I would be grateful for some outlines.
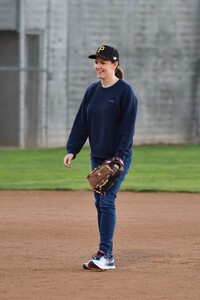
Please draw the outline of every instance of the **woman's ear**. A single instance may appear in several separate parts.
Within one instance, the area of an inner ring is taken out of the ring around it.
[[[114,62],[113,65],[114,69],[116,70],[118,68],[119,64],[118,62]]]

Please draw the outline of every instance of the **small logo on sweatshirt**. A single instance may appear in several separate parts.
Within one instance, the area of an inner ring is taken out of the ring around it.
[[[113,99],[108,99],[108,102],[113,103],[116,101]]]

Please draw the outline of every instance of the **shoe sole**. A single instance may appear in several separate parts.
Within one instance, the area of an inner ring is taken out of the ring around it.
[[[91,261],[88,263],[87,269],[92,270],[101,271],[114,270],[115,268],[115,266],[109,266],[106,268],[102,268],[94,263],[95,262]],[[84,269],[86,266],[84,267],[83,265]]]
[[[88,264],[86,262],[85,264],[84,262],[83,267],[85,270],[89,270]]]
[[[94,270],[105,271],[101,269],[96,266],[96,265],[92,263],[91,262],[89,267],[89,264],[84,263],[83,265],[83,269],[88,270]]]

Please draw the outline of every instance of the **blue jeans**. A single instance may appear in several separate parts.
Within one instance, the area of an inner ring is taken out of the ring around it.
[[[113,255],[113,239],[116,222],[116,213],[115,200],[117,196],[117,193],[124,179],[127,174],[131,164],[132,160],[132,155],[126,158],[124,162],[124,171],[121,175],[119,179],[107,192],[105,196],[94,192],[95,201],[95,205],[97,210],[98,225],[100,237],[99,251],[100,250],[104,251],[107,254],[111,256]],[[91,161],[92,169],[96,168],[99,164],[100,165],[104,160],[91,157]]]

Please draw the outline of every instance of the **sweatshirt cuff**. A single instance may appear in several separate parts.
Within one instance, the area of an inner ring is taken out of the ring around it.
[[[77,154],[78,153],[76,153],[72,150],[68,150],[67,148],[67,154],[73,154],[74,155],[73,158],[74,160],[75,158]]]
[[[119,152],[116,152],[115,157],[119,158],[120,159],[124,162],[125,157],[123,153],[121,151],[117,151]]]

